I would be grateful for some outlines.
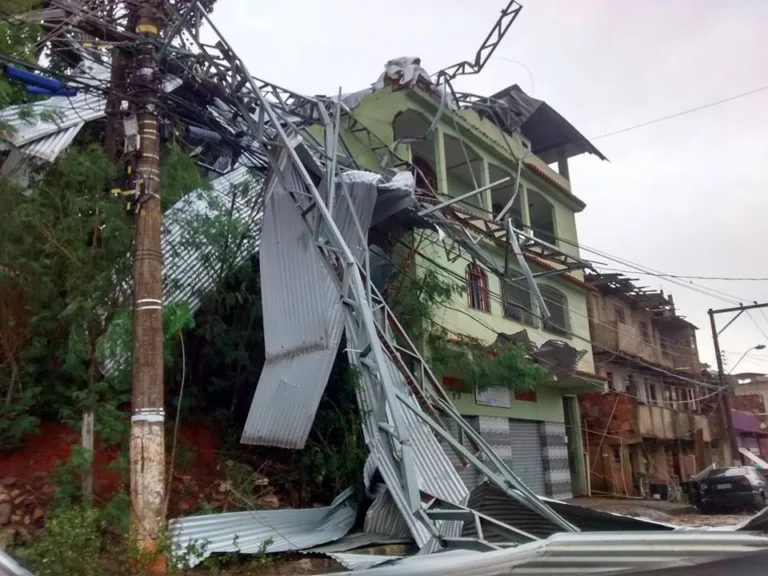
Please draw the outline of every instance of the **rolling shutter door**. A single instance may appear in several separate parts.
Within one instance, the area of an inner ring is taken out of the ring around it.
[[[461,478],[468,490],[473,490],[482,480],[482,476],[474,465],[465,466],[447,441],[441,438],[440,440],[441,446]],[[447,421],[447,427],[454,436],[458,437],[459,424],[452,420]],[[464,416],[465,421],[473,428],[478,431],[478,418],[475,416]],[[471,452],[475,452],[465,435],[463,445]]]
[[[539,426],[539,422],[509,419],[511,442],[511,460],[508,464],[516,475],[537,495],[545,495],[545,480],[543,456]]]

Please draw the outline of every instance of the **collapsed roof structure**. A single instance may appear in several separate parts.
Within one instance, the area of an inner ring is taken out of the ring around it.
[[[356,129],[381,159],[381,174],[360,170],[344,142],[334,137],[345,110],[351,109],[361,92],[340,98],[306,97],[253,77],[213,24],[204,5],[191,1],[183,15],[168,5],[173,20],[161,65],[167,76],[164,90],[177,118],[199,142],[196,158],[213,179],[213,194],[226,199],[235,185],[250,184],[247,193],[237,196],[237,213],[250,228],[237,256],[241,261],[259,250],[265,314],[266,362],[242,437],[242,442],[299,449],[304,445],[343,333],[346,337],[348,359],[362,377],[357,393],[369,455],[364,481],[372,503],[364,519],[367,534],[411,538],[420,550],[416,558],[359,562],[346,556],[349,565],[370,574],[483,573],[573,573],[573,566],[589,571],[625,570],[679,560],[694,561],[768,546],[768,538],[741,533],[669,533],[669,526],[584,512],[535,495],[461,416],[385,302],[375,283],[369,229],[389,223],[400,228],[436,227],[482,261],[484,251],[463,228],[471,227],[515,253],[535,295],[539,291],[523,255],[549,259],[565,270],[583,268],[586,263],[505,223],[457,211],[452,204],[416,194],[413,176],[393,151],[376,143],[376,137],[360,125]],[[473,64],[465,63],[439,72],[435,82],[414,58],[392,60],[372,90],[385,85],[419,85],[439,96],[444,106],[479,109],[506,130],[524,129],[539,155],[568,138],[568,154],[584,150],[603,156],[549,106],[527,96],[516,86],[487,99],[456,94],[449,85],[454,75],[480,69],[521,9],[514,0],[508,4]],[[345,492],[328,508],[180,518],[170,524],[176,543],[207,539],[211,544],[207,551],[257,551],[263,541],[276,534],[269,551],[309,549],[342,538],[353,526],[356,510]],[[19,122],[6,144],[11,151],[1,173],[23,178],[28,163],[54,161],[86,123],[105,115],[109,60],[78,46],[80,72],[77,97],[55,96],[32,107],[39,111],[60,109],[58,121],[44,119],[39,113],[31,123]],[[164,217],[165,289],[167,301],[185,298],[194,306],[217,279],[204,264],[205,248],[183,254],[174,243],[184,232],[182,215],[204,209],[200,190],[181,199]],[[135,38],[74,1],[53,1],[46,17],[55,22],[57,10],[63,25],[111,42],[132,42]],[[531,354],[560,361],[558,370],[573,371],[579,352],[565,345],[524,343]],[[470,493],[439,442],[450,444],[460,462],[474,465],[489,481]],[[617,529],[660,531],[652,536],[629,533],[584,535],[582,531]],[[199,42],[199,27],[205,24],[217,38],[214,45]],[[8,109],[0,119],[15,123],[19,110]],[[319,123],[324,129],[322,139],[308,128]]]

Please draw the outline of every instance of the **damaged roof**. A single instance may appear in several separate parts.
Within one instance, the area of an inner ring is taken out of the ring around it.
[[[490,96],[488,100],[498,102],[492,113],[487,106],[477,107],[476,112],[510,133],[518,129],[531,143],[531,151],[548,163],[557,161],[557,150],[564,150],[566,159],[584,153],[593,154],[603,160],[608,160],[596,147],[569,122],[547,103],[529,96],[516,84]]]

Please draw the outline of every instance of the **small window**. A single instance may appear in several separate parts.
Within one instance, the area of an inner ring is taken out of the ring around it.
[[[614,309],[615,315],[617,322],[624,324],[626,323],[625,312],[623,308],[619,306],[615,306]]]
[[[531,292],[527,285],[522,283],[505,280],[502,284],[503,314],[506,318],[531,325],[534,325],[534,320],[532,312],[532,301]]]
[[[621,447],[619,446],[613,446],[612,450],[613,454],[614,463],[620,465],[621,465],[622,461],[621,456]]]
[[[523,402],[533,402],[533,403],[537,402],[537,395],[535,390],[525,391],[517,391],[517,389],[514,393],[515,400]]]
[[[668,354],[669,352],[669,342],[666,336],[661,336],[659,342],[660,348],[663,353]]]
[[[468,304],[470,308],[486,312],[490,312],[490,306],[487,275],[477,263],[470,263],[466,269],[466,275],[468,299]]]
[[[550,313],[550,317],[543,322],[543,328],[548,331],[563,336],[567,336],[570,330],[568,306],[567,297],[560,291],[550,286],[542,285],[539,288],[543,299]]]
[[[640,333],[641,339],[644,342],[650,342],[650,339],[648,325],[646,322],[642,321],[639,324]]]
[[[606,375],[607,384],[608,390],[613,391],[615,391],[614,377],[612,372],[607,372]]]
[[[659,404],[660,399],[656,385],[652,383],[646,381],[646,385],[648,389],[648,396],[652,404]]]

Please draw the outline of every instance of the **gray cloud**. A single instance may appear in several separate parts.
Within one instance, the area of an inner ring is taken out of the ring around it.
[[[768,3],[761,0],[652,0],[642,3],[611,0],[530,0],[483,74],[456,82],[459,89],[488,94],[514,82],[532,91],[528,68],[534,76],[535,96],[547,100],[589,138],[768,85],[765,56],[768,52]],[[581,243],[667,273],[712,276],[768,276],[768,259],[762,253],[768,210],[768,176],[764,168],[768,152],[768,90],[746,98],[594,142],[611,159],[609,163],[587,157],[574,160],[571,170],[574,192],[589,204],[578,220]],[[435,0],[372,2],[337,0],[262,3],[251,0],[220,0],[213,18],[254,75],[308,94],[334,94],[341,85],[347,92],[374,82],[388,58],[417,54],[430,72],[472,56],[504,4],[504,0]],[[679,310],[700,327],[699,346],[703,360],[714,363],[706,309],[728,306],[729,300],[768,301],[768,282],[696,282],[731,295],[723,300],[652,277],[641,277],[645,285],[674,293]],[[768,340],[745,315],[723,334],[722,345],[731,364],[749,347]],[[768,372],[768,351],[752,353],[738,369]],[[768,311],[752,315],[768,334]],[[584,257],[605,261],[584,251]]]

